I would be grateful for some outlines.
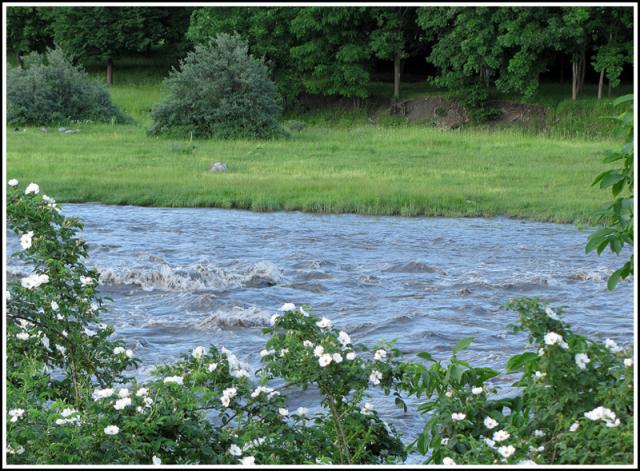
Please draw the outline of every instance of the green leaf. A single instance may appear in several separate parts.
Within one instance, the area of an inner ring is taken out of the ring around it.
[[[608,290],[612,291],[616,286],[621,277],[622,272],[623,268],[621,268],[612,273],[612,274],[609,278],[607,284]]]
[[[426,352],[422,352],[417,354],[418,357],[431,362],[436,362],[435,358],[434,360],[430,353]]]
[[[473,342],[474,338],[475,337],[468,337],[461,340],[454,346],[453,351],[452,349],[454,355],[461,351],[465,349]]]
[[[522,370],[524,366],[528,364],[537,358],[537,354],[533,352],[524,352],[524,353],[512,356],[509,359],[506,366],[506,372],[509,373]]]

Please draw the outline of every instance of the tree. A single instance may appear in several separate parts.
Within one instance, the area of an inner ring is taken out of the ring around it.
[[[278,119],[280,108],[276,87],[269,77],[268,69],[262,60],[255,58],[248,53],[247,43],[238,36],[221,33],[204,45],[197,45],[180,64],[180,70],[174,69],[164,83],[170,93],[165,101],[154,106],[151,113],[153,121],[152,134],[176,131],[197,137],[213,137],[228,138],[233,137],[270,138],[281,134]]]
[[[278,88],[280,94],[286,102],[292,100],[301,92],[303,87],[296,62],[290,54],[290,50],[295,44],[295,39],[290,29],[290,23],[297,14],[298,8],[279,7],[261,8],[233,7],[228,8],[211,7],[197,9],[193,12],[187,34],[188,38],[195,44],[205,44],[219,33],[238,34],[248,41],[249,51],[254,57],[263,57]]]
[[[394,91],[393,98],[395,102],[400,99],[401,61],[405,58],[419,46],[419,40],[420,30],[416,23],[416,14],[417,10],[415,7],[381,8],[376,8],[369,9],[373,19],[374,28],[370,35],[370,46],[374,55],[381,59],[392,59],[394,63]]]
[[[56,9],[54,28],[55,43],[76,59],[103,62],[106,66],[107,83],[112,85],[114,61],[129,54],[139,52],[148,52],[153,46],[166,44],[167,40],[176,40],[183,37],[187,27],[186,12],[179,8],[103,7],[67,7]]]
[[[354,98],[354,101],[368,96],[369,68],[371,56],[369,41],[370,18],[366,8],[358,7],[314,7],[299,9],[291,24],[291,29],[298,43],[291,50],[291,56],[298,64],[305,90],[315,94],[336,95]]]
[[[31,52],[44,52],[49,47],[53,46],[53,34],[51,26],[50,8],[32,7],[12,7],[7,7],[6,14],[7,47],[16,54],[17,63],[22,67],[23,65],[22,55]]]
[[[592,65],[595,71],[600,73],[598,92],[598,99],[602,99],[605,74],[609,82],[609,96],[612,89],[620,83],[620,76],[624,67],[624,63],[633,63],[633,10],[629,8],[617,8],[605,7],[596,9],[597,15],[596,37],[600,43],[595,48]]]

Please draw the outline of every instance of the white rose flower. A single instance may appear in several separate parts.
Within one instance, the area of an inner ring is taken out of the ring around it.
[[[488,438],[485,438],[484,440],[487,445],[491,448],[494,448],[495,446],[495,442],[492,440]]]
[[[43,194],[42,198],[45,203],[51,204],[55,204],[55,199],[52,198],[45,194]]]
[[[570,432],[574,432],[577,431],[580,425],[579,422],[575,421],[570,427],[569,430]]]
[[[332,359],[333,359],[331,354],[324,354],[320,356],[318,360],[319,364],[321,367],[325,367],[329,365],[332,361]]]
[[[296,310],[296,305],[293,303],[284,303],[278,310],[278,311],[287,312]]]
[[[289,415],[289,411],[285,408],[279,408],[278,411],[279,415],[285,417]]]
[[[147,396],[148,394],[148,388],[144,387],[137,389],[136,396],[138,397]]]
[[[539,437],[544,437],[545,435],[544,431],[540,430],[535,430],[533,433],[535,437],[541,438]]]
[[[300,416],[307,416],[309,411],[307,408],[303,407],[299,407],[296,411],[296,414]]]
[[[115,347],[113,350],[113,354],[117,355],[122,354],[124,354],[126,350],[125,349],[125,348],[118,346],[120,347]]]
[[[128,388],[120,388],[118,392],[118,396],[121,398],[127,397],[129,396],[129,392]]]
[[[345,347],[351,343],[351,339],[349,335],[345,332],[344,331],[340,331],[338,335],[338,340],[344,348]]]
[[[132,401],[130,397],[126,397],[119,399],[115,402],[114,407],[114,409],[119,410],[121,410],[131,405]]]
[[[554,310],[547,306],[545,309],[545,311],[548,317],[554,320],[559,320],[559,318],[555,312]]]
[[[202,357],[206,352],[206,351],[205,347],[201,346],[199,346],[192,350],[192,356],[196,359],[201,359]]]
[[[16,338],[17,338],[20,340],[27,340],[31,337],[30,336],[28,333],[24,332],[19,332],[21,333],[16,334]]]
[[[605,347],[609,349],[612,353],[617,353],[623,350],[615,341],[609,338],[608,337],[605,341]]]
[[[274,326],[276,322],[276,321],[279,316],[278,314],[273,314],[270,319],[270,325]]]
[[[535,371],[534,375],[535,375],[536,380],[540,380],[544,378],[546,375],[547,374],[539,371]]]
[[[32,231],[28,231],[27,233],[23,234],[20,238],[20,242],[23,249],[29,249],[32,245],[32,239],[34,232]]]
[[[516,450],[512,445],[507,445],[509,446],[502,446],[498,448],[498,452],[502,455],[505,460],[514,454]]]
[[[81,276],[80,278],[81,286],[85,287],[86,286],[93,285],[94,281],[91,277],[85,276]]]
[[[10,179],[8,182],[9,186],[11,186],[13,187],[18,185],[18,180],[16,179]]]
[[[51,301],[50,306],[53,311],[58,311],[59,307],[58,303],[55,301]]]
[[[317,326],[323,329],[327,329],[331,328],[332,324],[332,322],[328,319],[326,317],[322,317],[322,319],[316,323]]]
[[[127,349],[125,352],[126,357],[131,358],[133,358],[134,354],[132,350],[131,349]]]
[[[456,465],[455,461],[452,458],[448,457],[444,457],[442,463],[444,465],[450,466],[455,465]]]
[[[235,445],[237,444],[232,444],[229,448],[228,452],[233,456],[240,456],[242,455],[242,451],[239,446]]]
[[[625,359],[624,360],[624,366],[630,368],[633,366],[633,360],[631,358],[627,358]]]
[[[494,432],[492,439],[496,442],[500,442],[508,439],[510,436],[509,432],[508,432],[504,430],[499,430],[501,431]]]
[[[336,363],[340,363],[344,360],[343,359],[342,355],[338,353],[334,353],[332,356],[333,361]]]
[[[488,416],[486,418],[485,416],[484,423],[485,427],[491,430],[492,429],[499,425],[497,421],[492,418]]]
[[[546,345],[553,345],[557,344],[560,345],[563,341],[563,336],[554,332],[550,332],[546,334],[545,333],[544,340]]]
[[[449,439],[450,438],[442,438],[441,441],[441,445],[445,446],[448,445]]]
[[[381,372],[377,370],[372,370],[369,377],[369,381],[375,385],[376,385],[380,384],[381,379],[382,381],[383,376]]]
[[[472,390],[472,394],[477,395],[478,395],[482,394],[484,390],[483,387],[473,387]]]
[[[110,425],[104,428],[104,433],[108,435],[115,435],[119,433],[119,427],[115,425]]]
[[[346,355],[346,359],[350,361],[354,360],[356,357],[356,353],[352,351],[353,352],[348,352]]]
[[[374,406],[370,403],[366,402],[361,410],[361,413],[364,415],[372,415],[374,408]]]
[[[314,348],[314,356],[319,357],[323,355],[324,353],[324,348],[320,345],[319,345]]]
[[[89,337],[92,337],[96,335],[97,333],[97,332],[85,327],[84,330],[85,334]]]
[[[248,456],[240,459],[240,463],[245,466],[248,466],[255,465],[255,457],[253,456]]]
[[[26,410],[19,408],[15,408],[17,409],[12,409],[8,411],[9,416],[11,416],[10,422],[14,423],[18,421],[24,415],[25,411]]]
[[[587,364],[590,363],[590,359],[587,355],[583,353],[580,353],[575,355],[575,362],[579,369],[586,369]]]
[[[32,182],[27,186],[25,190],[25,194],[38,194],[39,192],[39,185],[36,185],[38,184]]]
[[[457,421],[461,421],[465,419],[466,418],[466,414],[462,413],[453,413],[451,416],[452,420]]]
[[[374,360],[378,361],[382,361],[386,359],[387,355],[387,352],[383,349],[378,349],[374,354]]]
[[[217,368],[218,364],[216,363],[210,363],[208,366],[208,371],[211,372],[215,371]]]
[[[155,465],[161,465],[162,463],[160,458],[155,455],[152,458],[152,463]]]
[[[310,348],[314,346],[314,344],[308,340],[304,340],[303,342],[303,346],[307,348]]]
[[[93,391],[92,397],[95,401],[112,396],[114,389],[111,388],[101,389],[98,388]]]

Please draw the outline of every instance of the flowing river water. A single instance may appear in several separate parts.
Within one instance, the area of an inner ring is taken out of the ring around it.
[[[564,317],[578,332],[604,339],[609,337],[624,345],[633,342],[633,282],[624,280],[614,292],[606,290],[606,278],[624,262],[623,256],[584,254],[584,246],[589,233],[569,225],[529,222],[504,218],[414,218],[308,214],[299,212],[259,213],[238,210],[153,208],[91,204],[65,204],[63,214],[81,217],[85,224],[83,236],[91,246],[88,266],[98,266],[102,276],[101,295],[114,298],[104,317],[144,363],[135,374],[141,379],[148,378],[153,364],[170,361],[199,345],[225,346],[255,369],[259,364],[259,353],[266,339],[260,330],[282,303],[308,304],[315,315],[328,317],[356,341],[372,345],[379,339],[396,339],[396,345],[408,360],[416,360],[416,353],[428,351],[441,360],[447,358],[455,342],[472,335],[476,340],[462,356],[476,365],[501,368],[510,355],[521,352],[526,343],[526,334],[513,334],[507,326],[518,317],[500,307],[512,297],[535,296],[567,309]],[[406,442],[414,438],[425,421],[411,407],[407,415],[383,395],[373,391],[372,401],[379,413],[401,431]],[[26,271],[15,259],[7,258],[7,272],[19,276]],[[8,255],[20,248],[15,236],[8,237]],[[292,408],[311,399],[292,395]]]

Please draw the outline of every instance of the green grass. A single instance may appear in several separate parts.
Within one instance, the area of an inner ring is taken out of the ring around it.
[[[43,192],[62,202],[98,201],[103,203],[185,207],[207,206],[249,209],[259,211],[286,210],[415,216],[507,216],[557,222],[591,222],[593,211],[608,199],[607,192],[591,187],[592,179],[606,167],[601,162],[606,152],[619,146],[615,139],[568,139],[550,135],[536,135],[524,130],[485,131],[477,129],[443,131],[390,119],[372,125],[365,112],[329,109],[291,118],[307,120],[307,127],[287,140],[267,141],[237,140],[196,140],[189,142],[173,138],[147,136],[150,108],[164,96],[159,71],[144,71],[134,66],[115,70],[115,84],[111,89],[114,101],[137,121],[132,125],[78,124],[81,134],[63,135],[54,130],[44,134],[34,127],[24,132],[8,131],[7,158],[7,177],[39,182]],[[208,168],[215,160],[228,163],[228,173],[209,173]]]

